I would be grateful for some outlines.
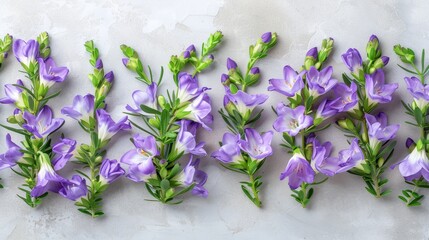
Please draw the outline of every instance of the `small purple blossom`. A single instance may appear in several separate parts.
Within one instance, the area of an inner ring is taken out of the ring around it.
[[[316,112],[315,119],[327,119],[337,114],[338,112],[338,110],[332,107],[333,103],[334,105],[336,101],[340,101],[338,100],[340,99],[332,100],[333,101],[325,99],[319,105]]]
[[[312,58],[316,60],[318,59],[318,51],[317,47],[312,47],[314,48],[309,49],[306,54],[306,57],[308,57]]]
[[[54,132],[62,126],[65,120],[61,118],[53,118],[53,114],[51,108],[45,105],[36,116],[35,116],[28,112],[24,112],[23,117],[26,123],[21,126],[28,131],[33,134],[33,137],[38,138],[44,138]]]
[[[269,43],[271,41],[272,37],[272,33],[271,32],[268,32],[264,33],[261,37],[262,42],[265,43]]]
[[[88,123],[91,117],[93,117],[94,111],[94,96],[90,94],[88,94],[84,96],[78,95],[76,95],[73,100],[73,105],[71,106],[66,107],[62,108],[61,113],[79,121],[84,121]]]
[[[237,67],[237,63],[233,60],[230,58],[228,58],[227,61],[227,69],[229,70],[238,68]]]
[[[226,89],[226,93],[224,97],[224,105],[227,110],[234,109],[244,117],[245,116],[250,116],[251,113],[255,107],[262,104],[268,99],[268,95],[262,94],[249,94],[240,90],[236,92],[238,93],[232,94],[231,92],[227,87]]]
[[[429,182],[429,160],[427,155],[425,151],[424,144],[420,141],[419,141],[413,151],[409,155],[405,157],[405,159],[391,166],[392,169],[397,166],[399,166],[399,170],[401,174],[407,181],[411,181],[414,179],[420,178],[422,176]]]
[[[211,101],[207,93],[202,93],[189,104],[184,110],[187,114],[182,118],[190,120],[201,124],[203,128],[208,129],[206,130],[211,130],[209,126],[211,125],[213,121],[213,117],[211,113]]]
[[[336,97],[336,101],[332,102],[330,106],[334,109],[338,110],[338,112],[345,112],[349,111],[353,109],[357,106],[358,101],[357,90],[357,86],[353,81],[350,86],[350,87],[343,83],[339,83],[333,88],[334,92],[334,94]]]
[[[157,85],[154,81],[152,84],[147,87],[145,91],[137,90],[133,92],[132,96],[134,103],[135,107],[128,105],[126,107],[127,110],[134,113],[143,113],[143,112],[140,107],[142,105],[148,106],[149,107],[155,109],[157,108]]]
[[[53,166],[55,171],[57,171],[63,168],[68,161],[73,157],[73,151],[75,150],[76,146],[76,141],[72,139],[66,138],[61,138],[59,142],[55,144],[52,148],[52,152],[55,153],[55,154],[51,162]]]
[[[125,130],[131,129],[131,127],[129,123],[127,123],[128,119],[129,118],[125,117],[121,118],[116,124],[114,121],[108,113],[103,109],[97,109],[96,114],[98,126],[98,138],[100,142],[102,142],[110,140],[114,135],[120,131]]]
[[[206,88],[201,88],[200,90],[198,83],[198,78],[194,77],[188,73],[184,72],[180,72],[178,78],[179,76],[179,82],[178,86],[179,88],[177,93],[177,97],[179,98],[181,102],[191,101],[197,97],[202,93],[208,89]]]
[[[377,69],[373,74],[369,75],[365,75],[365,88],[367,95],[368,95],[370,100],[377,103],[387,103],[391,101],[392,99],[392,95],[398,87],[398,83],[392,84],[385,84],[385,80],[384,73],[382,69]]]
[[[405,77],[404,79],[407,85],[407,89],[414,98],[414,102],[416,103],[417,107],[423,110],[426,108],[429,102],[429,85],[423,84],[419,79],[415,77],[410,77],[412,78]]]
[[[297,189],[303,182],[307,183],[311,183],[314,181],[315,173],[308,161],[304,157],[301,152],[294,152],[293,156],[289,161],[285,169],[280,176],[280,180],[284,180],[287,176],[289,179],[288,183],[291,189]]]
[[[61,183],[67,183],[67,179],[64,178],[57,174],[52,167],[49,158],[48,154],[43,154],[38,157],[40,168],[37,174],[36,182],[36,186],[32,189],[31,194],[32,197],[39,197],[49,191],[58,193],[61,188]]]
[[[336,169],[335,174],[345,172],[363,163],[365,158],[363,153],[360,147],[359,148],[359,143],[357,138],[353,139],[350,145],[349,149],[340,150],[337,164],[338,168]]]
[[[100,178],[102,182],[109,184],[113,182],[125,174],[125,170],[121,167],[119,161],[115,160],[104,159],[101,165],[100,170]]]
[[[269,81],[270,85],[268,88],[269,91],[276,91],[287,96],[288,97],[294,97],[296,93],[298,93],[304,87],[304,83],[302,78],[305,73],[304,71],[300,72],[299,74],[293,69],[289,66],[288,65],[284,67],[283,71],[284,75],[284,79],[270,79]]]
[[[336,85],[338,81],[336,79],[332,78],[333,68],[330,66],[319,71],[313,66],[309,69],[309,70],[306,75],[307,77],[308,87],[309,85],[311,95],[316,97],[322,95],[326,93],[330,90]]]
[[[133,138],[133,142],[136,148],[131,150],[124,154],[120,160],[120,162],[126,164],[130,166],[128,175],[126,176],[131,180],[137,182],[146,181],[151,175],[155,173],[155,167],[152,161],[153,157],[158,156],[159,154],[155,138],[152,136],[144,137],[140,134],[136,134]]]
[[[206,198],[208,194],[207,190],[203,187],[207,180],[207,174],[203,171],[198,169],[198,168],[200,161],[199,159],[193,160],[193,155],[191,155],[190,159],[187,165],[183,170],[178,176],[176,179],[179,182],[185,187],[190,186],[190,185],[195,183],[195,185],[192,191],[192,194]]]
[[[268,131],[261,135],[259,132],[254,129],[250,128],[246,128],[244,131],[245,135],[245,140],[239,140],[239,147],[251,157],[257,160],[262,160],[268,156],[272,155],[273,151],[271,145],[273,135],[273,131]]]
[[[75,201],[84,196],[87,195],[88,191],[85,178],[84,180],[80,175],[73,175],[71,179],[67,181],[63,182],[61,182],[61,187],[58,192],[60,195],[70,200]]]
[[[12,141],[11,136],[12,135],[8,134],[6,136],[6,142],[7,148],[8,148],[6,152],[0,155],[0,170],[3,169],[12,167],[16,165],[19,160],[21,160],[24,154],[21,152],[21,148],[16,144]]]
[[[399,129],[399,124],[391,125],[387,125],[387,116],[385,113],[381,112],[376,116],[374,116],[369,114],[365,114],[365,118],[368,126],[368,134],[370,138],[370,144],[372,148],[375,148],[378,143],[387,141],[393,139],[396,135],[396,134]]]
[[[180,129],[177,136],[177,140],[174,146],[177,154],[181,153],[186,154],[190,153],[199,156],[203,156],[207,155],[207,154],[203,147],[204,147],[205,143],[204,142],[196,143],[196,133],[198,126],[198,124],[194,122],[187,120],[181,120],[180,123]]]
[[[273,128],[278,132],[287,132],[291,136],[295,136],[302,130],[312,125],[313,124],[313,120],[311,116],[305,115],[305,106],[299,106],[294,109],[287,107],[283,103],[279,103],[276,109],[278,117],[273,124]]]
[[[219,150],[216,151],[211,154],[211,157],[215,158],[220,161],[224,163],[237,163],[242,160],[240,148],[238,144],[238,143],[240,139],[240,135],[236,135],[228,132],[223,135],[222,144],[222,145]]]
[[[19,62],[27,67],[30,66],[31,63],[35,63],[37,58],[39,57],[39,46],[38,42],[34,40],[30,40],[26,42],[20,39],[16,39],[13,45],[13,51],[15,55],[15,56]]]
[[[22,92],[23,92],[22,88],[15,86],[12,84],[6,84],[5,87],[5,91],[6,97],[1,98],[0,101],[1,104],[14,104],[19,108],[24,108],[25,106],[22,96]],[[22,81],[18,79],[16,85],[24,86]]]
[[[50,87],[55,83],[59,82],[63,82],[68,74],[69,71],[67,67],[57,67],[55,63],[52,58],[47,58],[49,59],[44,60],[41,58],[38,59],[39,67],[40,83],[44,86],[49,88]]]
[[[347,52],[341,55],[342,59],[344,63],[351,72],[357,75],[362,68],[362,59],[360,54],[358,50],[354,48],[351,48],[347,50]]]
[[[331,176],[335,175],[336,171],[338,168],[336,164],[337,164],[338,160],[337,158],[330,157],[330,156],[332,152],[332,145],[329,141],[322,144],[316,139],[314,139],[312,143],[313,143],[313,147],[312,160],[317,171],[318,171],[324,174],[324,175]]]

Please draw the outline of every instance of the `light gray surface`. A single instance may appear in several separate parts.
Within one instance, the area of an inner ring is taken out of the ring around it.
[[[319,44],[322,39],[329,36],[336,39],[335,48],[331,62],[339,79],[345,69],[340,60],[340,54],[352,46],[363,51],[368,37],[373,33],[379,36],[385,54],[392,58],[386,70],[388,82],[398,82],[400,86],[393,103],[383,107],[389,114],[391,123],[401,123],[394,162],[407,155],[403,145],[407,136],[417,136],[417,129],[402,123],[407,119],[398,99],[410,100],[402,80],[405,73],[396,66],[398,59],[393,55],[392,46],[399,43],[418,49],[429,46],[427,30],[429,1],[341,1],[245,1],[199,0],[187,1],[108,1],[58,0],[28,1],[1,1],[0,14],[0,34],[10,33],[17,38],[29,39],[46,30],[51,34],[52,55],[59,64],[69,66],[70,74],[66,84],[61,85],[64,93],[52,103],[58,117],[60,107],[71,103],[73,96],[91,91],[91,86],[86,77],[90,70],[83,44],[86,40],[94,39],[101,52],[105,68],[114,70],[116,82],[108,100],[110,110],[116,119],[120,117],[125,105],[131,102],[131,92],[142,87],[122,65],[119,44],[126,43],[136,48],[142,57],[145,65],[150,64],[154,69],[167,63],[171,54],[178,54],[190,43],[200,44],[212,32],[219,29],[225,34],[225,41],[215,55],[216,65],[200,77],[202,84],[212,87],[213,113],[222,105],[223,89],[220,84],[220,74],[225,71],[225,59],[232,56],[243,68],[247,60],[248,46],[267,30],[279,33],[279,43],[268,57],[258,64],[262,72],[262,81],[250,92],[266,92],[269,77],[281,77],[283,65],[301,66],[306,49]],[[386,175],[392,180],[387,186],[393,188],[393,194],[382,200],[375,199],[366,192],[360,178],[347,174],[336,176],[317,188],[309,208],[304,210],[292,199],[286,181],[280,182],[278,178],[289,157],[279,146],[280,136],[276,135],[273,143],[275,154],[267,160],[261,172],[264,176],[264,187],[262,191],[263,209],[257,209],[242,194],[238,182],[246,179],[222,168],[209,157],[203,159],[202,167],[210,175],[206,186],[210,193],[208,200],[190,196],[180,206],[169,206],[143,201],[149,197],[143,186],[124,179],[114,183],[105,196],[105,218],[94,220],[78,212],[71,202],[53,194],[37,209],[31,209],[15,196],[22,179],[7,170],[0,172],[6,187],[0,191],[0,239],[95,239],[232,239],[354,239],[429,239],[428,211],[429,201],[424,201],[424,206],[414,209],[406,208],[396,197],[405,184],[397,171],[388,171]],[[207,152],[213,152],[226,128],[219,116],[215,115],[214,132],[202,133],[200,139],[207,141]],[[1,71],[0,78],[2,83],[11,83],[23,76],[17,72],[19,65],[12,56]],[[112,143],[107,157],[118,158],[132,146],[128,139],[131,133],[121,135]],[[275,115],[268,108],[284,99],[280,94],[271,93],[259,130],[270,130]],[[66,136],[83,141],[88,140],[74,121],[68,119],[62,130]],[[332,128],[323,134],[323,139],[333,141],[337,150],[345,146],[345,139],[337,129]],[[13,108],[1,106],[1,123]],[[0,141],[0,152],[5,151],[4,140]],[[72,166],[61,173],[70,175]],[[1,128],[0,135],[2,140],[6,132]],[[170,79],[170,74],[166,74],[164,79]],[[172,85],[164,84],[163,90]]]

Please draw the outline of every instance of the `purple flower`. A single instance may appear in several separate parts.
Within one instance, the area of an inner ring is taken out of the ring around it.
[[[129,105],[126,106],[126,109],[131,112],[136,113],[143,112],[140,107],[142,105],[148,106],[149,107],[155,109],[157,108],[157,95],[156,97],[157,91],[157,85],[154,81],[152,84],[147,87],[145,91],[137,90],[133,92],[132,97],[134,101],[135,106],[134,108]]]
[[[43,154],[38,157],[40,168],[37,174],[36,185],[31,192],[31,197],[39,197],[49,191],[58,193],[61,188],[61,184],[67,182],[67,180],[56,173],[52,167],[50,161],[48,154]]]
[[[271,32],[268,32],[264,33],[261,37],[262,42],[267,43],[269,43],[271,41],[272,37],[272,33]]]
[[[114,79],[114,75],[113,71],[110,71],[104,75],[104,77],[105,81],[111,84],[112,84]],[[111,88],[111,85],[110,86]]]
[[[98,138],[100,142],[108,141],[109,140],[117,133],[122,130],[126,130],[131,129],[130,123],[126,123],[128,119],[127,117],[124,117],[120,119],[117,123],[115,123],[109,114],[103,109],[97,109],[96,114],[98,126]]]
[[[335,174],[338,169],[338,158],[336,158],[330,157],[332,150],[332,145],[329,141],[322,144],[316,139],[313,140],[313,145],[312,162],[313,162],[316,169],[320,172],[328,176],[332,176],[335,175]]]
[[[414,149],[409,155],[405,157],[405,159],[391,166],[392,169],[398,165],[399,165],[399,170],[401,174],[407,181],[411,181],[418,178],[422,176],[429,182],[429,160],[427,154],[426,154],[424,145],[421,140],[417,144],[417,145]]]
[[[99,70],[103,68],[103,64],[102,59],[98,58],[96,61],[95,66],[95,68]]]
[[[309,85],[311,95],[315,97],[322,95],[326,93],[330,90],[336,85],[338,81],[336,79],[332,78],[333,68],[330,66],[321,70],[320,73],[313,65],[309,70],[306,75],[307,77],[308,87]]]
[[[273,128],[278,132],[287,132],[291,136],[295,136],[302,130],[312,125],[313,124],[313,120],[311,116],[305,115],[305,106],[299,106],[294,109],[287,107],[283,103],[279,103],[276,109],[278,117],[273,124]]]
[[[209,126],[213,121],[213,117],[211,114],[211,101],[207,93],[202,93],[189,104],[183,111],[187,113],[183,118],[186,119],[191,120],[193,121],[201,124],[203,128],[208,129],[206,130],[211,130]]]
[[[338,110],[332,107],[333,103],[334,105],[336,101],[339,101],[339,99],[337,99],[332,101],[325,99],[319,105],[316,112],[315,119],[327,119],[337,114],[338,112]]]
[[[136,148],[131,150],[124,154],[120,160],[120,162],[125,164],[130,165],[129,172],[127,177],[133,181],[137,182],[146,181],[151,175],[155,173],[155,168],[152,161],[153,157],[158,156],[159,154],[155,138],[153,136],[143,137],[142,135],[136,134],[133,138],[133,142]]]
[[[30,66],[31,63],[35,63],[37,58],[39,57],[39,46],[38,42],[34,40],[30,40],[26,42],[20,39],[16,39],[13,45],[13,51],[15,55],[15,56],[20,63],[27,67]]]
[[[226,88],[226,93],[224,97],[224,105],[227,110],[232,114],[233,114],[233,109],[237,111],[244,119],[246,119],[250,116],[252,112],[255,107],[262,104],[268,99],[268,95],[262,94],[249,94],[240,90],[236,93],[232,94],[228,88]]]
[[[59,142],[55,144],[52,148],[52,152],[55,153],[55,154],[51,162],[54,167],[54,170],[58,171],[58,170],[62,169],[65,165],[73,156],[73,151],[75,150],[76,146],[76,141],[72,139],[65,138],[61,138]]]
[[[61,182],[61,187],[58,192],[60,195],[70,200],[75,201],[84,196],[87,195],[88,191],[85,178],[84,180],[80,175],[73,175],[71,179],[72,180],[64,181],[66,182]]]
[[[94,111],[94,96],[90,94],[88,94],[84,96],[78,95],[76,95],[73,100],[73,105],[71,106],[66,107],[62,108],[61,113],[79,121],[84,121],[88,123],[90,122],[90,118],[93,117]]]
[[[304,83],[302,77],[305,73],[304,71],[297,74],[296,71],[289,66],[285,66],[283,70],[284,74],[284,79],[270,79],[269,82],[271,86],[267,87],[269,91],[276,91],[287,96],[288,97],[294,97],[296,93],[300,91],[304,86]]]
[[[384,142],[393,139],[396,135],[397,132],[399,128],[399,124],[391,125],[387,126],[387,116],[385,113],[381,112],[376,116],[374,116],[369,114],[365,114],[365,118],[368,126],[368,134],[370,138],[370,144],[373,149],[375,149],[377,144],[378,145],[380,142]]]
[[[236,135],[226,132],[223,136],[222,145],[219,150],[216,151],[211,154],[211,157],[215,158],[224,163],[237,163],[242,160],[240,149],[238,143],[240,139],[240,135]]]
[[[284,180],[287,177],[289,177],[289,181],[288,183],[291,189],[297,189],[303,182],[307,183],[311,183],[314,181],[315,173],[310,164],[300,152],[294,152],[293,156],[289,161],[285,169],[280,176],[280,180]]]
[[[177,154],[181,153],[186,154],[190,153],[199,156],[203,156],[207,155],[207,154],[203,147],[204,147],[205,143],[201,141],[198,145],[196,142],[196,132],[198,125],[199,124],[186,120],[181,120],[180,123],[180,130],[179,130],[174,148]]]
[[[193,155],[191,155],[190,159],[187,165],[179,175],[177,175],[176,180],[180,183],[185,187],[190,186],[190,185],[195,183],[195,185],[192,191],[192,194],[206,198],[208,194],[207,190],[203,187],[207,180],[207,174],[203,171],[198,169],[198,168],[200,161],[199,159],[193,160]]]
[[[427,107],[429,100],[429,85],[423,84],[422,83],[419,79],[415,77],[410,77],[412,78],[405,77],[404,79],[407,85],[407,89],[414,98],[414,101],[418,107],[422,110],[423,110]]]
[[[365,75],[365,88],[366,92],[369,97],[369,99],[376,103],[387,103],[391,101],[392,99],[392,95],[398,87],[398,83],[392,84],[385,84],[385,80],[384,73],[382,69],[377,69],[373,74],[369,75]]]
[[[227,69],[229,70],[238,68],[237,67],[237,63],[233,60],[231,58],[227,58]]]
[[[332,108],[338,110],[338,112],[345,112],[349,111],[353,109],[357,106],[358,101],[357,90],[357,86],[353,81],[350,86],[350,87],[343,83],[339,83],[333,88],[334,90],[335,96],[337,97],[335,102],[333,102],[330,104]]]
[[[358,50],[354,48],[351,48],[347,50],[347,52],[341,55],[342,59],[344,63],[352,73],[358,75],[360,70],[362,70],[362,59],[360,54]]]
[[[191,100],[196,98],[197,97],[203,92],[207,90],[207,88],[204,88],[200,89],[198,85],[198,79],[189,74],[185,72],[180,72],[178,78],[179,76],[179,85],[178,83],[179,88],[177,93],[177,97],[179,98],[181,102],[191,101]]]
[[[310,58],[314,58],[312,59],[316,60],[318,59],[318,51],[317,47],[312,47],[314,48],[309,49],[306,54],[306,57]]]
[[[359,167],[359,165],[363,163],[365,158],[363,153],[358,143],[358,139],[354,138],[351,143],[349,149],[340,150],[337,164],[338,168],[336,169],[335,174],[347,171],[355,167]],[[332,160],[329,162],[333,162]]]
[[[21,148],[16,144],[12,142],[11,135],[7,133],[6,138],[6,144],[8,148],[6,152],[0,155],[0,170],[3,169],[12,167],[16,165],[19,160],[21,160],[24,154],[21,152]]]
[[[272,155],[273,151],[271,145],[273,135],[273,131],[269,131],[261,135],[255,129],[249,128],[244,129],[245,136],[245,140],[240,139],[238,144],[241,149],[245,152],[251,157],[257,160],[262,160],[268,156]]]
[[[100,170],[101,181],[105,183],[109,184],[113,182],[125,174],[125,170],[121,167],[119,161],[115,160],[104,159],[101,165]]]
[[[0,101],[1,104],[14,104],[19,108],[25,108],[25,106],[22,94],[22,88],[15,86],[11,84],[6,84],[5,87],[5,91],[6,97],[1,98]],[[21,80],[17,80],[17,85],[24,86],[22,81]]]
[[[55,83],[59,82],[63,82],[68,74],[69,71],[67,67],[57,67],[55,63],[52,58],[49,58],[44,61],[41,57],[38,60],[39,66],[40,84],[48,88],[52,86]]]
[[[37,116],[35,116],[28,112],[24,112],[23,117],[26,123],[21,126],[29,132],[33,134],[33,137],[38,138],[42,138],[46,137],[61,127],[64,123],[64,119],[60,118],[53,118],[53,114],[51,108],[45,105],[40,111]]]

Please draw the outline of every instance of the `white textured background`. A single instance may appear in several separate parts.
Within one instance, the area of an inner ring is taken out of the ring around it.
[[[406,156],[404,143],[407,136],[417,136],[417,129],[403,124],[406,117],[398,99],[410,100],[402,80],[405,73],[396,66],[398,59],[393,55],[392,46],[398,43],[417,49],[427,47],[429,41],[427,31],[429,2],[389,0],[385,1],[353,1],[349,0],[327,1],[269,1],[223,0],[197,1],[142,1],[118,0],[98,1],[76,0],[5,1],[0,0],[0,36],[9,33],[18,38],[27,39],[36,37],[41,31],[48,31],[51,37],[52,55],[58,64],[68,66],[71,70],[66,84],[61,85],[64,93],[52,103],[58,117],[60,107],[71,103],[74,95],[92,91],[87,75],[91,70],[83,45],[86,40],[94,39],[100,50],[106,70],[114,70],[116,83],[108,99],[110,110],[116,119],[120,117],[125,105],[131,102],[131,92],[143,86],[133,79],[133,74],[122,66],[119,45],[124,42],[136,48],[146,65],[150,64],[155,69],[168,63],[170,55],[179,53],[191,43],[200,44],[214,30],[221,30],[225,36],[224,43],[215,54],[216,64],[200,77],[202,84],[211,87],[214,113],[222,105],[223,92],[219,78],[225,70],[225,61],[228,56],[238,61],[240,66],[246,67],[248,47],[265,31],[276,31],[279,35],[279,42],[268,57],[258,64],[262,72],[261,82],[251,92],[266,92],[269,78],[282,76],[282,67],[287,64],[300,68],[307,49],[320,43],[322,39],[329,36],[335,39],[335,50],[330,62],[334,67],[337,79],[345,69],[340,60],[340,54],[354,46],[363,52],[368,38],[373,32],[380,38],[385,54],[392,58],[386,70],[388,81],[400,83],[400,89],[395,95],[395,101],[383,109],[389,113],[391,123],[401,123],[394,162]],[[291,198],[287,182],[280,182],[278,178],[289,157],[279,146],[281,136],[277,135],[274,141],[275,154],[267,160],[261,172],[264,176],[264,187],[262,191],[263,209],[257,209],[244,197],[238,183],[245,177],[225,170],[209,157],[204,158],[202,166],[210,175],[206,186],[210,193],[208,200],[190,196],[180,206],[168,206],[143,200],[150,197],[142,184],[136,184],[125,179],[115,182],[105,195],[105,217],[94,220],[78,212],[71,202],[52,193],[38,209],[31,209],[15,196],[22,179],[7,170],[0,172],[5,189],[0,190],[0,239],[167,239],[259,239],[425,239],[429,239],[428,200],[421,208],[409,209],[396,196],[405,185],[397,171],[388,171],[386,175],[391,179],[388,185],[394,193],[382,200],[377,200],[367,193],[360,178],[347,174],[336,176],[317,188],[309,208],[304,210]],[[226,128],[222,120],[216,115],[213,133],[202,133],[200,139],[207,141],[207,151],[212,153]],[[11,83],[24,76],[17,72],[19,65],[12,56],[6,62],[0,74],[1,83]],[[108,158],[118,158],[131,146],[128,133],[117,137],[107,154]],[[282,100],[281,94],[271,93],[259,130],[270,130],[275,115],[268,108]],[[62,130],[67,136],[83,141],[88,140],[74,121],[68,119]],[[345,139],[339,131],[333,127],[322,136],[334,142],[337,151],[345,146]],[[13,108],[1,106],[1,123],[11,112]],[[0,152],[5,150],[3,137],[6,133],[1,129]],[[73,166],[69,165],[61,174],[69,175]],[[164,90],[171,85],[164,84]],[[172,76],[165,74],[166,80]]]

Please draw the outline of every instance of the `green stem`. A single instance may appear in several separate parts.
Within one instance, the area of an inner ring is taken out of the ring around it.
[[[249,179],[252,184],[252,192],[254,197],[254,201],[253,201],[256,206],[260,208],[262,204],[259,198],[259,194],[256,188],[256,186],[254,176],[253,174],[249,174]]]

